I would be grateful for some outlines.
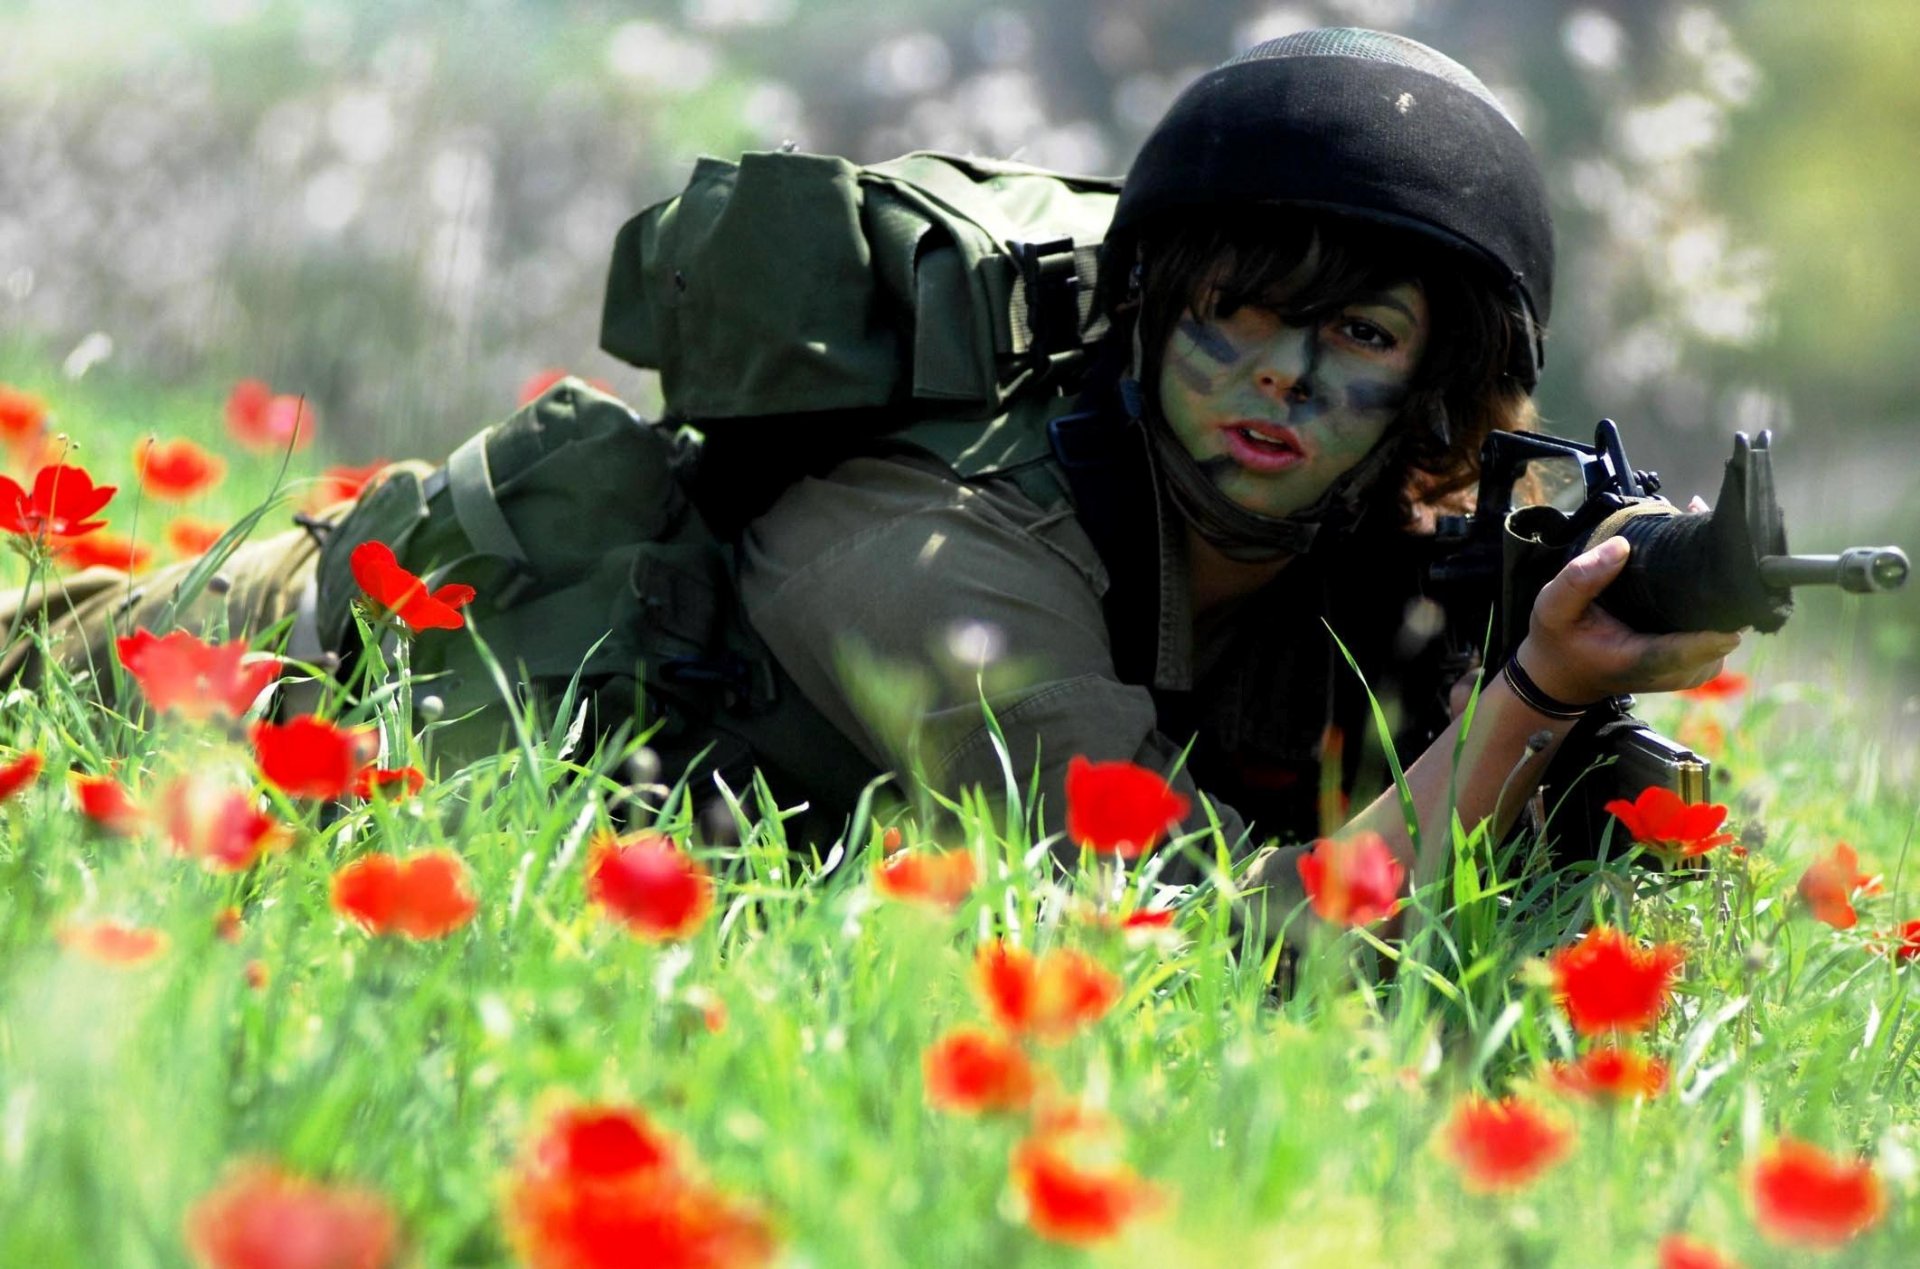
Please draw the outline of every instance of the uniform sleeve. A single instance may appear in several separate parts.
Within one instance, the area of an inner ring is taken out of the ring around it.
[[[1155,704],[1146,689],[1118,681],[1100,600],[1106,576],[1091,542],[1067,509],[1045,514],[1009,486],[970,486],[911,460],[862,458],[797,485],[749,528],[743,541],[742,596],[748,619],[809,701],[878,765],[898,771],[919,771],[944,793],[978,784],[997,798],[1007,779],[989,729],[982,695],[1005,736],[1014,777],[1024,788],[1038,767],[1046,831],[1063,829],[1065,768],[1075,754],[1099,760],[1126,759],[1170,772],[1182,748],[1157,732]],[[1244,849],[1245,823],[1231,808],[1213,804],[1230,846]],[[1193,798],[1193,782],[1182,772],[1174,786]],[[1189,828],[1208,822],[1197,798]]]

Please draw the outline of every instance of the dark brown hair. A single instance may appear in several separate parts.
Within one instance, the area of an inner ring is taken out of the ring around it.
[[[1425,511],[1460,508],[1479,478],[1479,449],[1492,430],[1531,430],[1536,416],[1526,387],[1507,373],[1513,343],[1528,329],[1523,315],[1497,292],[1479,264],[1418,234],[1341,217],[1267,208],[1243,210],[1145,236],[1141,287],[1132,317],[1139,322],[1142,385],[1147,409],[1157,411],[1161,355],[1177,320],[1214,295],[1215,312],[1225,315],[1244,304],[1279,297],[1282,318],[1303,323],[1322,319],[1360,296],[1408,279],[1419,281],[1427,298],[1431,332],[1398,423],[1399,454],[1379,486],[1376,503],[1394,508],[1402,524],[1414,524]],[[1129,323],[1124,299],[1113,314],[1118,337],[1127,338]],[[1107,296],[1122,290],[1108,277]]]

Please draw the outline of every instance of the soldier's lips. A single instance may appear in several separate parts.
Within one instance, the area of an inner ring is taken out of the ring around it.
[[[1244,468],[1263,473],[1284,471],[1305,462],[1307,456],[1297,433],[1291,427],[1253,420],[1237,420],[1224,426],[1222,430],[1229,453]]]

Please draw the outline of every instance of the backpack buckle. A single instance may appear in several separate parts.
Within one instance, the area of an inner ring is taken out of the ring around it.
[[[1022,276],[1024,305],[1024,323],[1028,340],[1027,354],[1043,367],[1080,352],[1082,344],[1080,296],[1082,291],[1073,238],[1065,237],[1043,242],[1016,242],[1008,244]]]
[[[709,656],[691,655],[665,659],[657,664],[658,679],[672,686],[717,688],[722,691],[724,708],[754,714],[763,712],[776,698],[770,666],[730,650]]]

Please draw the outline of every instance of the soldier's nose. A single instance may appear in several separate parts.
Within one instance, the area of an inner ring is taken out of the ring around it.
[[[1263,393],[1276,399],[1293,402],[1306,400],[1310,394],[1309,386],[1304,377],[1267,370],[1259,373],[1258,382]]]
[[[1288,326],[1267,343],[1255,372],[1255,380],[1262,393],[1274,399],[1292,402],[1307,399],[1311,394],[1310,376],[1311,332],[1306,328]]]

